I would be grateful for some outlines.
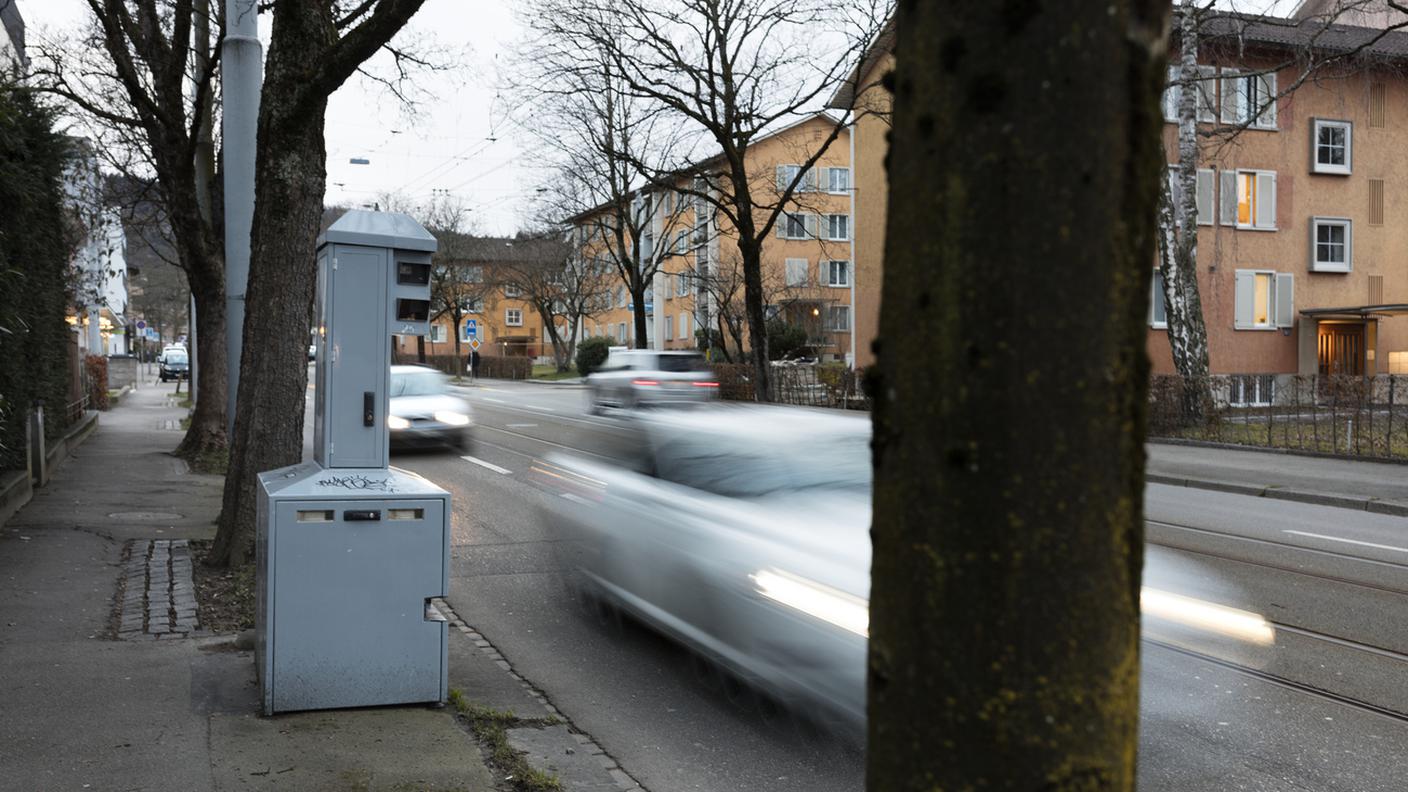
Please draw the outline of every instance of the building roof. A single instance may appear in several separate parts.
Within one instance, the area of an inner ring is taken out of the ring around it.
[[[1358,60],[1393,62],[1408,61],[1408,31],[1330,23],[1323,17],[1310,17],[1295,19],[1223,12],[1212,12],[1203,23],[1200,30],[1200,46],[1218,47],[1229,42],[1235,43],[1239,49],[1248,45],[1258,45],[1275,49],[1308,50],[1322,56],[1352,54]]]
[[[502,264],[513,265],[534,264],[555,265],[565,263],[572,249],[565,241],[555,238],[538,236],[513,238],[499,237],[480,237],[466,235],[458,239],[452,250],[445,251],[455,260],[472,264]]]
[[[884,24],[876,37],[865,50],[847,79],[838,88],[826,105],[829,108],[850,108],[854,105],[856,91],[864,77],[884,55],[894,52],[897,36],[895,17],[891,16]]]
[[[420,251],[433,252],[437,249],[437,240],[418,222],[406,214],[355,209],[346,212],[328,227],[318,239],[318,247],[328,243],[358,245]]]

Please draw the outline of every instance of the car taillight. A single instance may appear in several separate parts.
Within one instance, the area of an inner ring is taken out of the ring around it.
[[[695,387],[714,388],[720,387],[718,382],[695,382],[691,384]]]
[[[657,386],[660,384],[658,380],[640,379],[635,379],[632,383],[633,385],[644,386]]]

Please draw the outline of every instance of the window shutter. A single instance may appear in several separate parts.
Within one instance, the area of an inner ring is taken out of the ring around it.
[[[806,237],[810,239],[815,239],[819,237],[818,232],[818,216],[814,214],[807,214],[804,216],[805,222],[805,229]]]
[[[1219,210],[1219,218],[1222,225],[1236,225],[1237,219],[1237,174],[1235,170],[1221,170],[1220,175]]]
[[[776,190],[780,193],[784,192],[787,186],[788,180],[787,170],[788,166],[778,165],[775,170],[776,182]]]
[[[1180,71],[1179,66],[1168,66],[1168,83],[1163,93],[1163,113],[1165,121],[1178,121],[1178,108],[1180,92],[1178,83]]]
[[[1253,316],[1255,308],[1255,273],[1247,271],[1236,271],[1235,276],[1235,298],[1234,329],[1249,329],[1253,327]]]
[[[784,212],[778,216],[775,226],[775,233],[777,238],[782,239],[787,238],[786,231],[790,215]]]
[[[1273,128],[1277,127],[1277,76],[1274,72],[1259,76],[1259,93],[1257,100],[1264,108],[1259,117],[1258,126]]]
[[[1220,82],[1221,96],[1221,122],[1226,123],[1234,123],[1238,121],[1239,98],[1242,92],[1240,79],[1235,70],[1223,69],[1223,77]]]
[[[1216,106],[1214,91],[1217,83],[1216,68],[1211,66],[1200,66],[1197,71],[1199,79],[1196,85],[1198,91],[1197,98],[1197,114],[1199,121],[1211,123],[1216,121]]]
[[[1272,229],[1276,228],[1276,172],[1261,172],[1256,175],[1256,195],[1257,201],[1254,222],[1255,227]]]
[[[1292,327],[1294,323],[1294,275],[1287,273],[1276,273],[1275,278],[1275,323],[1277,327],[1284,328]]]
[[[1213,214],[1213,194],[1214,172],[1210,169],[1198,169],[1197,174],[1197,188],[1196,203],[1198,216],[1196,221],[1200,225],[1212,225],[1214,221]]]

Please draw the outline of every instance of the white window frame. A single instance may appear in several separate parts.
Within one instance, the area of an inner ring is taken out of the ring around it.
[[[1319,174],[1348,175],[1352,174],[1353,132],[1353,124],[1349,121],[1316,118],[1313,123],[1311,140],[1312,148],[1312,172]],[[1345,162],[1341,165],[1320,162],[1320,131],[1324,128],[1334,128],[1343,129],[1345,136]]]
[[[1234,330],[1274,330],[1293,327],[1294,321],[1294,275],[1269,269],[1239,269],[1235,271],[1234,306]],[[1256,280],[1263,277],[1269,278],[1267,301],[1267,323],[1258,323],[1254,321]]]
[[[509,283],[503,285],[503,291],[504,297],[512,299],[521,297],[521,289],[515,284]]]
[[[831,287],[844,288],[850,285],[850,260],[829,260],[827,263],[827,285]],[[837,277],[837,264],[841,265],[840,270],[842,276],[839,280]]]
[[[1201,168],[1197,172],[1197,193],[1195,199],[1198,225],[1214,225],[1216,221],[1214,207],[1216,177],[1214,170]],[[1176,218],[1178,209],[1181,205],[1181,194],[1177,163],[1169,163],[1168,168],[1168,175],[1171,199],[1173,202]]]
[[[693,321],[691,313],[683,312],[679,316],[679,336],[680,340],[689,341],[693,338],[691,331]]]
[[[505,325],[511,327],[523,327],[523,310],[514,308],[507,308],[505,311]]]
[[[1236,407],[1262,407],[1269,406],[1275,401],[1276,379],[1274,374],[1261,374],[1259,375],[1236,375],[1229,378],[1228,405]],[[1247,399],[1250,391],[1251,398]]]
[[[1164,319],[1160,321],[1157,315],[1156,307],[1163,302],[1165,297],[1162,282],[1162,275],[1156,268],[1151,279],[1151,293],[1148,320],[1151,329],[1167,329],[1167,306],[1164,302]]]
[[[447,329],[443,324],[435,323],[430,325],[430,343],[445,343],[447,340]]]
[[[1219,216],[1221,225],[1230,225],[1243,230],[1276,231],[1277,227],[1275,221],[1277,209],[1277,171],[1246,169],[1227,169],[1220,172],[1219,188]],[[1250,211],[1250,223],[1242,223],[1238,215],[1240,203],[1238,199],[1240,180],[1244,176],[1251,176],[1256,186],[1256,199]],[[1268,195],[1270,199],[1268,212],[1270,223],[1260,223],[1262,206],[1267,206],[1263,200]],[[1269,190],[1264,188],[1269,182]]]
[[[850,332],[850,305],[832,305],[826,307],[825,322],[825,330],[828,332],[846,333]],[[844,317],[844,322],[839,322],[835,321],[837,316]]]
[[[673,316],[669,314],[665,314],[665,341],[674,341],[674,327]]]
[[[1217,121],[1217,115],[1214,111],[1215,97],[1210,88],[1218,82],[1216,66],[1197,66],[1199,76],[1195,83],[1199,91],[1196,102],[1195,112],[1198,123],[1213,123]],[[1178,83],[1182,68],[1176,65],[1170,65],[1167,73],[1168,83],[1162,96],[1162,110],[1165,123],[1178,123],[1178,108],[1181,97],[1181,87]]]
[[[1353,233],[1352,222],[1351,218],[1335,217],[1317,217],[1311,219],[1311,254],[1310,270],[1316,272],[1339,273],[1347,273],[1352,272],[1353,264]],[[1329,227],[1343,227],[1345,234],[1344,244],[1345,250],[1345,260],[1341,262],[1321,261],[1319,255],[1318,231],[1322,226]]]
[[[839,213],[841,214],[829,214],[825,215],[827,225],[826,230],[828,241],[848,241],[850,237],[849,232],[849,214]],[[837,235],[837,223],[845,226],[842,234]]]
[[[816,238],[817,215],[803,212],[784,212],[779,218],[776,228],[777,236],[782,239],[795,240],[804,240]],[[800,220],[802,227],[802,236],[793,236],[790,223],[794,219]]]
[[[1262,100],[1261,94],[1265,94],[1266,103],[1258,108],[1256,117],[1247,124],[1248,128],[1277,131],[1277,76],[1275,72],[1245,74],[1236,69],[1223,68],[1219,82],[1219,88],[1222,93],[1220,105],[1220,119],[1223,123],[1236,124],[1246,123],[1253,112],[1249,95],[1249,88],[1259,96],[1255,99],[1259,104]]]
[[[850,168],[846,167],[827,167],[827,191],[832,194],[845,194],[850,192]],[[844,182],[842,186],[837,186],[838,181]],[[838,173],[842,178],[837,178]]]
[[[788,287],[804,287],[810,284],[810,262],[809,258],[789,257],[784,260],[784,285]],[[799,267],[801,275],[800,279],[793,277]]]

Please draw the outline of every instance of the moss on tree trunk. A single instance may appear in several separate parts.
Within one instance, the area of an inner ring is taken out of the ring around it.
[[[1167,3],[1145,0],[978,3],[938,0],[900,5],[876,413],[868,781],[870,790],[1128,790],[1134,787],[1138,705],[1139,590],[1142,553],[1143,442],[1148,363],[1144,349],[1158,184],[1162,174],[1159,108]]]

